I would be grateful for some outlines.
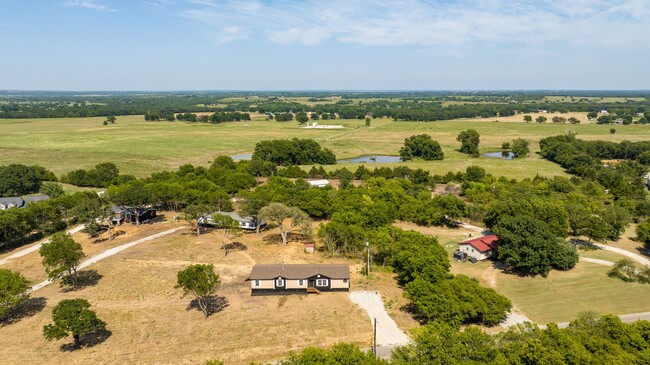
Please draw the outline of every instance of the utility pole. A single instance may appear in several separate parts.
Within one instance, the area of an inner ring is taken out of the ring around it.
[[[368,278],[370,274],[370,256],[369,243],[366,239],[365,245],[366,243],[367,251],[367,264],[366,271]]]
[[[374,320],[373,331],[373,354],[377,357],[377,334],[377,320],[375,316]]]

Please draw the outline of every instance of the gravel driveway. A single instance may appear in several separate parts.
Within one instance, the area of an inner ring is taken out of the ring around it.
[[[650,266],[650,259],[638,254],[616,247],[595,243],[596,246],[602,249],[620,254],[628,257],[646,266]]]
[[[401,346],[409,344],[410,341],[407,335],[398,327],[394,321],[388,314],[385,309],[384,304],[379,293],[375,292],[359,291],[354,291],[349,294],[350,300],[364,310],[369,316],[371,323],[377,318],[377,346]]]
[[[35,251],[39,250],[42,245],[49,242],[49,238],[26,248],[20,250],[7,257],[4,259],[0,260],[0,265],[4,265],[13,259],[19,258]],[[84,229],[85,225],[82,224],[71,229],[66,232],[67,234],[72,235]]]

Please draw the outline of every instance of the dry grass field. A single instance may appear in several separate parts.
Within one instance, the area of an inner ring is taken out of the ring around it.
[[[404,330],[417,325],[408,315],[400,310],[405,301],[390,272],[376,272],[369,280],[359,274],[361,260],[328,259],[319,253],[305,254],[301,242],[291,242],[286,246],[274,243],[274,231],[243,235],[239,240],[248,249],[224,255],[217,245],[215,233],[207,233],[197,237],[188,228],[168,236],[139,244],[87,268],[100,276],[96,283],[75,291],[65,291],[55,283],[32,294],[32,298],[44,298],[46,306],[36,313],[0,328],[0,363],[41,363],[46,359],[49,364],[123,363],[128,364],[198,364],[217,357],[229,364],[246,364],[252,361],[269,361],[281,358],[289,351],[311,346],[329,346],[339,342],[353,342],[365,348],[371,344],[372,328],[366,315],[348,299],[347,293],[327,293],[320,295],[303,295],[250,297],[249,283],[245,281],[254,263],[304,263],[349,262],[352,267],[352,290],[376,290],[382,293],[389,312]],[[48,342],[42,337],[42,326],[49,323],[52,307],[63,298],[85,298],[90,302],[111,333],[101,344],[71,352],[61,351],[61,347],[71,340]],[[218,294],[223,297],[228,306],[206,319],[198,310],[186,310],[191,298],[181,298],[181,291],[175,288],[176,272],[193,263],[213,263],[223,282]],[[111,243],[105,242],[93,243],[80,233],[74,236],[83,246],[88,257],[107,248],[167,229],[181,223],[156,223],[139,227],[123,226],[126,232]],[[44,278],[39,256],[36,251],[4,266],[21,272],[35,282]]]

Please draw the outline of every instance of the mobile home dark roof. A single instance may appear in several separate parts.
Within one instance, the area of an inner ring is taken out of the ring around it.
[[[349,265],[341,264],[260,264],[253,267],[248,280],[263,280],[274,279],[280,277],[288,279],[305,279],[319,275],[334,279],[350,279],[350,274]]]
[[[24,200],[20,197],[9,197],[5,198],[0,198],[0,205],[7,207],[10,205],[17,207],[22,207],[24,204]]]

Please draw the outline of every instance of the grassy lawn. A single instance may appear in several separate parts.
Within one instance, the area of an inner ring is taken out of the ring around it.
[[[503,273],[493,267],[491,262],[481,262],[476,264],[452,262],[452,272],[476,278],[485,286],[490,286],[510,299],[515,307],[536,323],[561,322],[573,320],[579,312],[592,311],[602,314],[625,314],[649,311],[650,288],[645,284],[629,283],[607,276],[608,267],[591,263],[579,262],[575,268],[567,272],[553,271],[546,277],[522,277]]]
[[[539,138],[575,131],[580,138],[616,141],[627,140],[647,140],[650,136],[650,127],[638,125],[616,126],[617,132],[613,135],[609,133],[610,126],[587,124],[576,125],[523,123],[520,116],[500,118],[498,123],[491,119],[429,122],[396,122],[386,119],[375,119],[369,128],[360,120],[327,120],[318,123],[343,125],[346,129],[332,130],[302,129],[294,122],[281,123],[256,117],[250,122],[225,123],[219,125],[179,122],[145,122],[141,116],[119,116],[115,125],[102,126],[103,118],[25,119],[0,120],[0,164],[19,163],[43,165],[58,174],[65,173],[77,168],[89,168],[100,162],[111,161],[117,164],[122,172],[141,177],[160,170],[176,168],[183,164],[206,165],[216,156],[251,152],[258,141],[279,138],[315,138],[325,147],[332,149],[340,159],[372,154],[397,155],[404,139],[414,134],[427,133],[440,142],[446,157],[444,161],[415,161],[404,163],[408,166],[426,169],[435,173],[464,170],[468,165],[479,165],[496,175],[518,178],[532,177],[537,174],[551,176],[565,174],[559,166],[541,159],[534,152],[526,159],[511,161],[494,158],[470,158],[455,151],[459,146],[456,137],[461,130],[472,128],[481,133],[481,152],[498,151],[502,143],[520,137],[530,140],[532,152],[537,151]],[[397,162],[384,164],[366,164],[370,166],[397,166]],[[570,113],[563,116],[576,116],[585,121],[584,114]],[[359,164],[344,164],[336,167],[356,168]]]

